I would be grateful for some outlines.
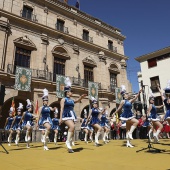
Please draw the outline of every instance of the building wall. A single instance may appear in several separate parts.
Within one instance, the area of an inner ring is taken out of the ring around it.
[[[31,92],[25,92],[14,90],[15,76],[16,75],[9,73],[9,64],[14,66],[15,52],[18,41],[23,43],[28,42],[32,45],[30,67],[31,69],[44,70],[45,66],[43,60],[46,56],[46,67],[48,64],[48,72],[53,73],[53,63],[54,59],[53,52],[55,48],[59,47],[65,50],[70,59],[66,60],[65,69],[65,75],[78,78],[78,74],[76,70],[77,65],[79,65],[79,70],[81,79],[84,79],[84,60],[88,60],[93,64],[95,64],[93,71],[94,77],[94,82],[101,83],[101,89],[99,89],[99,105],[104,107],[110,103],[110,108],[107,109],[111,112],[116,106],[114,92],[110,91],[110,69],[111,64],[115,64],[117,68],[116,70],[117,78],[117,85],[119,88],[121,84],[125,84],[128,91],[131,91],[131,85],[127,79],[126,68],[126,60],[128,59],[124,54],[124,50],[123,41],[125,38],[121,33],[117,33],[115,28],[108,27],[101,22],[97,26],[95,19],[84,13],[79,12],[75,9],[55,0],[54,1],[54,5],[42,0],[27,1],[17,0],[5,0],[0,2],[0,40],[1,38],[0,47],[0,75],[1,77],[0,82],[6,86],[6,93],[4,105],[2,110],[3,118],[1,121],[5,122],[5,118],[9,115],[7,113],[10,107],[12,98],[15,97],[16,107],[18,107],[18,103],[22,101],[24,105],[27,98],[31,99],[35,104],[38,99],[40,107],[42,103],[41,97],[43,88],[47,88],[49,91],[49,105],[57,105],[59,108],[60,99],[56,97],[56,83],[51,81],[36,78],[32,78]],[[34,9],[32,14],[36,15],[36,21],[31,21],[20,16],[24,4]],[[83,110],[89,103],[88,97],[75,106],[75,110],[79,118]],[[68,27],[69,33],[66,33],[56,30],[55,26],[57,18],[65,21],[65,27]],[[73,96],[74,99],[78,98],[80,94],[88,93],[88,89],[84,87],[74,85],[73,88],[75,92]],[[83,29],[89,30],[89,36],[93,38],[93,43],[85,42],[82,38]],[[108,40],[113,40],[113,46],[117,47],[117,52],[108,50]],[[21,43],[22,44],[23,48],[29,48]],[[77,44],[78,50],[74,49]]]

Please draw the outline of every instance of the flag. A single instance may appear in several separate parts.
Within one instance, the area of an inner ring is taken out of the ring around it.
[[[38,104],[38,100],[37,98],[36,105],[35,112],[38,116],[38,111],[39,109]]]
[[[11,107],[13,107],[13,110],[12,115],[15,116],[15,105],[14,98],[13,96]]]
[[[75,6],[77,8],[80,10],[80,4],[79,0],[77,0]]]

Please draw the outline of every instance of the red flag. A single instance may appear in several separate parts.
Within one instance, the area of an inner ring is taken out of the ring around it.
[[[38,112],[39,108],[38,105],[38,101],[37,99],[36,104],[35,112],[38,116]]]
[[[13,96],[11,107],[13,107],[13,111],[12,114],[14,117],[16,113],[15,110],[15,105],[14,98]]]

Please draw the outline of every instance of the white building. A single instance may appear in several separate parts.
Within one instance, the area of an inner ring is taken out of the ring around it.
[[[143,87],[145,87],[146,98],[148,103],[149,94],[150,92],[150,88],[152,88],[152,91],[155,97],[155,105],[162,105],[162,100],[159,92],[157,88],[157,84],[160,84],[161,89],[164,89],[167,85],[167,83],[170,78],[170,73],[169,75],[170,69],[170,46],[165,48],[164,48],[151,53],[140,56],[135,59],[140,63],[141,71],[142,72],[138,72],[138,76],[139,88],[141,88],[141,81],[143,81],[143,85],[147,85]],[[141,95],[141,99],[143,100],[143,98]],[[162,112],[160,109],[159,112]]]

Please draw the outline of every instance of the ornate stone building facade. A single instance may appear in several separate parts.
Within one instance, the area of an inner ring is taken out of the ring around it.
[[[100,107],[109,105],[109,112],[111,113],[116,106],[115,99],[115,87],[120,87],[121,84],[125,84],[128,91],[131,91],[131,85],[127,79],[126,68],[126,60],[128,59],[124,54],[124,48],[123,43],[125,37],[118,28],[113,27],[96,18],[93,17],[75,8],[57,0],[1,0],[0,5],[0,82],[6,86],[6,92],[4,104],[2,108],[2,116],[0,128],[3,128],[3,123],[8,115],[8,111],[11,105],[11,102],[14,96],[15,103],[17,108],[19,101],[26,105],[26,99],[28,98],[34,102],[38,99],[40,107],[42,103],[41,97],[43,88],[47,88],[49,91],[49,105],[60,107],[59,105],[60,99],[56,97],[56,74],[64,75],[70,77],[74,93],[73,98],[77,98],[84,93],[88,93],[87,85],[89,81],[99,82],[99,103]],[[15,79],[15,74],[16,66],[24,67],[32,69],[32,73],[31,92],[18,91],[14,89]],[[88,108],[89,102],[88,97],[75,106],[75,111],[80,118],[84,108]]]

